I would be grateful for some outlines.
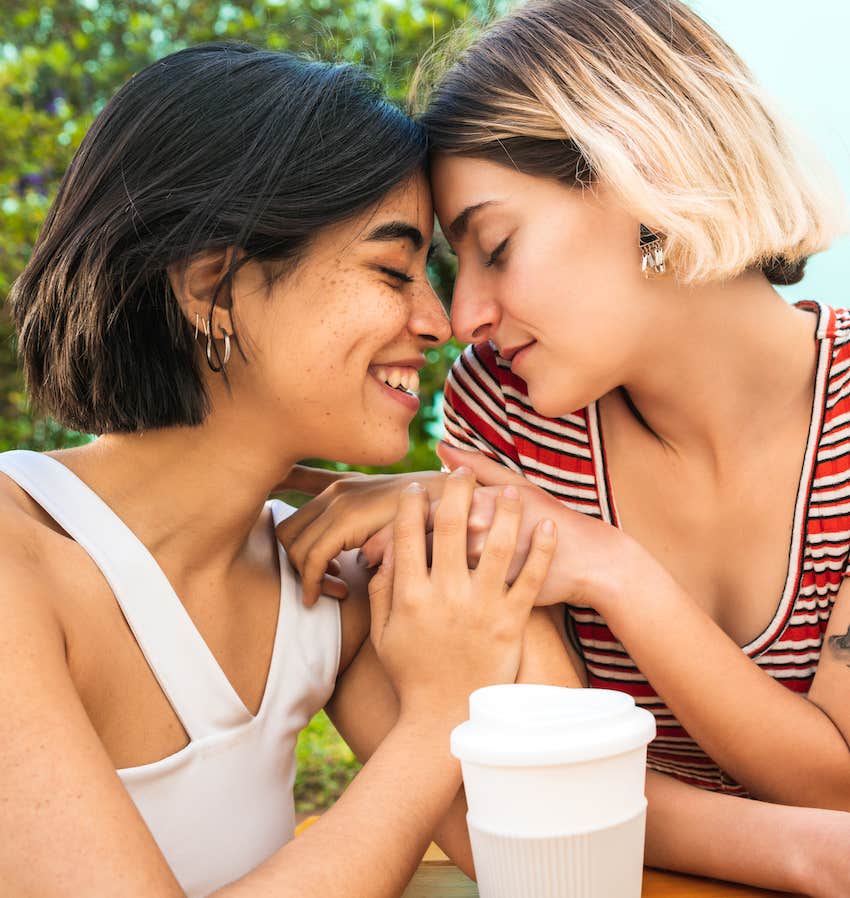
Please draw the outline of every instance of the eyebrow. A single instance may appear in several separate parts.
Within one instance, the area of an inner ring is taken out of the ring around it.
[[[462,238],[465,234],[472,216],[480,210],[488,206],[499,203],[495,200],[488,200],[465,208],[451,223],[448,228],[448,235],[453,239],[458,240]]]
[[[401,239],[409,240],[417,252],[424,244],[424,238],[421,231],[417,228],[404,221],[392,221],[379,226],[366,237],[366,241],[391,241]]]

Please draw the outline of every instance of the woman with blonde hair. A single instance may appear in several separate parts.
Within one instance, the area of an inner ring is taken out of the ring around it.
[[[825,248],[843,225],[833,197],[804,164],[739,57],[691,9],[676,0],[536,0],[491,26],[462,52],[432,90],[422,120],[429,134],[434,207],[459,263],[451,313],[455,336],[471,344],[456,363],[446,388],[444,463],[472,467],[481,484],[471,518],[480,535],[487,531],[490,486],[514,482],[523,495],[526,529],[544,515],[557,521],[560,542],[540,600],[555,607],[568,668],[556,676],[557,659],[541,662],[558,682],[627,691],[656,716],[659,736],[649,748],[647,859],[661,866],[826,895],[850,893],[850,865],[846,851],[850,801],[850,567],[850,313],[812,301],[788,305],[773,286],[800,280],[807,257]],[[378,557],[396,483],[352,478],[289,521],[283,538],[311,582],[338,545],[361,545],[370,562]],[[439,494],[442,474],[427,481],[433,497]]]

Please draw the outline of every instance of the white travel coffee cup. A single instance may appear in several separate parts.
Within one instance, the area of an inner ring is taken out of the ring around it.
[[[483,688],[470,695],[470,719],[455,729],[451,737],[451,752],[460,759],[469,811],[467,816],[480,898],[639,898],[641,891],[646,810],[645,787],[646,747],[656,733],[653,714],[636,707],[631,696],[618,691],[516,684]]]

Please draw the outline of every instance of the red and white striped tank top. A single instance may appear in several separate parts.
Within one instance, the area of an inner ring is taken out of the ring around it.
[[[810,429],[797,496],[785,586],[774,615],[762,633],[741,649],[765,672],[796,693],[808,694],[818,664],[823,637],[835,597],[847,570],[850,551],[850,312],[806,302],[797,305],[817,312],[818,365]],[[446,386],[444,410],[447,441],[464,448],[476,448],[521,474],[575,510],[619,526],[611,493],[595,403],[564,417],[548,418],[533,411],[525,385],[489,343],[468,347],[454,365]],[[595,610],[568,606],[567,628],[586,664],[589,686],[627,691],[656,717],[657,737],[648,749],[648,767],[703,788],[744,796],[748,794],[705,753],[680,724]]]

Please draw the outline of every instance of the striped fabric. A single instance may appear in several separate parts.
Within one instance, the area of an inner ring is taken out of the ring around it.
[[[813,303],[797,304],[817,313],[818,366],[810,430],[796,503],[786,582],[775,614],[762,633],[741,649],[769,675],[797,693],[807,694],[814,677],[832,605],[846,571],[850,549],[850,311],[833,309]],[[478,449],[550,492],[569,507],[617,526],[619,519],[612,499],[595,403],[571,415],[553,419],[536,414],[529,402],[525,385],[489,343],[467,348],[455,364],[446,385],[444,410],[447,440],[460,447]],[[649,747],[648,765],[654,769],[700,787],[743,796],[747,791],[719,768],[682,727],[595,610],[568,606],[568,624],[586,664],[590,686],[623,690],[655,715],[659,735]]]

